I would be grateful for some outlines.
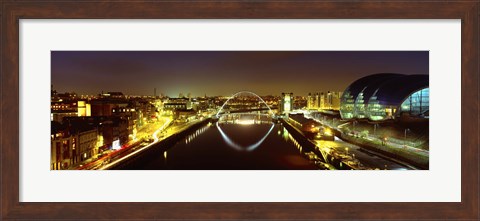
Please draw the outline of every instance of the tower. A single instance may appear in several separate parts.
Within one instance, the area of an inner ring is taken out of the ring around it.
[[[293,93],[282,93],[282,95],[279,103],[279,107],[280,113],[284,114],[288,114],[289,112],[293,110],[293,105],[294,101],[293,97]]]

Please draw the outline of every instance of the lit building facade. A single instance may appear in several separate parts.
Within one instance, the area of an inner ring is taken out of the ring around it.
[[[320,109],[321,104],[320,93],[313,93],[315,94],[309,93],[307,97],[307,109],[313,110],[317,110]],[[323,92],[322,95],[323,97]]]
[[[282,95],[279,102],[279,109],[281,114],[288,113],[292,111],[293,109],[294,100],[293,93],[282,93]]]
[[[402,117],[419,118],[428,118],[429,114],[429,86],[428,75],[409,75],[386,73],[380,73],[367,76],[359,79],[351,84],[345,91],[341,97],[340,102],[340,112],[342,119],[367,119],[371,121],[378,121],[394,119]]]
[[[77,147],[78,148],[77,155],[80,159],[80,161],[83,161],[97,154],[98,154],[98,148],[97,144],[98,138],[98,132],[97,128],[91,128],[93,129],[78,132],[77,137],[78,142]]]
[[[340,106],[340,98],[342,94],[342,92],[337,92],[329,91],[325,93],[324,92],[318,93],[309,93],[307,97],[307,109],[312,110],[339,110]]]
[[[312,119],[305,118],[304,115],[304,114],[299,113],[301,114],[289,114],[288,117],[288,121],[303,132],[306,133],[317,133],[319,129],[318,127],[322,125],[321,124]]]
[[[51,110],[51,112],[50,117],[51,121],[62,122],[63,118],[66,117],[74,117],[78,116],[78,112],[76,111],[71,111],[55,110]]]
[[[77,104],[77,108],[78,116],[91,116],[91,105],[85,101],[78,101]]]
[[[76,138],[68,132],[69,131],[58,122],[52,122],[51,127],[51,164],[50,169],[53,170],[67,169],[70,165],[76,163],[77,156],[75,151],[76,143]]]
[[[179,110],[191,110],[192,108],[192,103],[190,99],[184,98],[171,98],[166,102],[164,104],[164,110],[167,111],[171,111],[172,115],[174,111]]]

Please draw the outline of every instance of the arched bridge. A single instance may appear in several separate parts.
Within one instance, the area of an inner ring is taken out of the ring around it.
[[[266,107],[267,108],[256,108],[252,109],[236,110],[230,111],[231,113],[249,111],[253,111],[268,110],[268,114],[271,115],[273,115],[273,113],[272,109],[260,96],[253,92],[249,91],[240,91],[238,92],[237,92],[227,99],[224,103],[220,108],[215,116],[218,118],[221,113],[223,113],[225,105],[227,105],[229,101],[241,94],[248,94],[253,95],[253,96],[258,98]]]
[[[260,96],[253,92],[247,91],[239,91],[234,94],[226,100],[220,108],[215,116],[218,119],[222,113],[224,113],[224,109],[227,104],[233,99],[237,97],[241,94],[247,94],[252,95],[260,100],[264,105],[264,107],[259,107],[257,106],[253,108],[244,109],[236,110],[229,110],[228,112],[234,115],[236,115],[233,113],[244,112],[259,111],[264,110],[268,110],[268,114],[266,114],[270,117],[274,116],[272,109]],[[272,131],[275,125],[270,120],[270,127],[263,137],[259,139],[256,143],[246,146],[241,145],[232,140],[222,128],[220,127],[219,122],[216,122],[216,126],[222,137],[226,143],[231,147],[239,151],[251,151],[255,149],[260,146]],[[255,120],[244,120],[247,124],[255,122]]]

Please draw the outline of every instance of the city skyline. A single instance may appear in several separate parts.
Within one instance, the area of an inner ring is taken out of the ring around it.
[[[332,91],[343,91],[354,80],[375,73],[428,74],[428,51],[51,51],[52,75],[52,84],[55,90],[63,92],[72,92],[93,95],[109,91],[120,91],[128,95],[153,95],[154,87],[158,95],[162,94],[172,97],[177,97],[181,92],[186,96],[189,92],[193,97],[202,96],[228,96],[235,92],[245,90],[254,91],[260,95],[278,95],[282,92],[292,92],[296,95],[304,96],[311,92]]]

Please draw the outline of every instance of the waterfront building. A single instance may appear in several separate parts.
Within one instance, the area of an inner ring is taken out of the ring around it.
[[[321,124],[312,119],[306,118],[305,118],[303,113],[298,113],[300,114],[289,114],[288,117],[288,121],[292,123],[293,125],[299,129],[304,133],[317,133]]]
[[[381,73],[367,76],[359,79],[349,85],[341,97],[340,102],[340,112],[342,119],[367,119],[371,121],[379,121],[404,118],[428,119],[429,113],[429,88],[428,75],[409,75],[389,73]]]

